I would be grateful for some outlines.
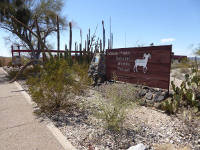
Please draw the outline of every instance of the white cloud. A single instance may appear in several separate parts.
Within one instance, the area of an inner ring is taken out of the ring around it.
[[[166,43],[175,41],[175,39],[173,38],[167,38],[159,40],[162,42],[160,43]]]

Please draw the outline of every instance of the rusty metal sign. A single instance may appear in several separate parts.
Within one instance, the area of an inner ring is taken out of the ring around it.
[[[122,81],[130,83],[138,84],[165,89],[169,89],[170,76],[171,60],[171,54],[172,48],[171,44],[166,46],[158,46],[142,47],[128,48],[112,49],[108,49],[106,52],[106,75],[107,79],[112,79],[116,77],[118,81]]]

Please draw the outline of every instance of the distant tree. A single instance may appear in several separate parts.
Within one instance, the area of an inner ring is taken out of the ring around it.
[[[46,41],[48,36],[57,31],[57,25],[56,27],[57,19],[57,15],[59,19],[58,19],[60,26],[60,28],[64,28],[66,25],[66,20],[65,18],[61,16],[61,12],[63,5],[63,1],[61,0],[6,0],[0,0],[0,29],[4,29],[4,30],[8,31],[16,36],[31,50],[32,50],[32,54],[31,54],[33,58],[38,59],[40,55],[40,52],[36,52],[33,50],[41,50],[48,49],[48,45]]]

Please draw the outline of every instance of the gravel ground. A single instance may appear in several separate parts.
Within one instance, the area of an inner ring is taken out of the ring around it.
[[[141,143],[148,145],[148,149],[154,149],[155,144],[171,143],[178,146],[189,145],[192,149],[196,150],[200,150],[200,122],[190,123],[186,123],[175,116],[169,116],[162,112],[153,109],[148,107],[138,106],[128,110],[128,114],[126,119],[124,123],[124,127],[121,132],[114,132],[107,130],[103,127],[104,123],[103,121],[95,118],[93,114],[93,108],[97,108],[97,102],[100,98],[104,98],[105,91],[112,85],[105,85],[90,89],[86,95],[82,97],[76,97],[75,101],[79,101],[83,109],[77,109],[70,113],[63,111],[58,112],[53,115],[49,117],[54,123],[68,139],[78,150],[88,150],[89,147],[98,150],[124,150],[134,145]],[[19,82],[26,91],[28,87],[25,84],[25,80],[21,80],[17,82]],[[118,84],[121,88],[125,88],[128,84]],[[131,98],[132,96],[130,93],[129,95]]]
[[[195,150],[200,150],[200,124],[196,124],[196,127],[189,125],[189,126],[174,116],[169,116],[159,111],[154,110],[150,108],[141,106],[138,106],[133,109],[129,111],[128,115],[124,124],[124,127],[120,133],[111,132],[103,127],[103,121],[95,119],[92,114],[91,110],[89,109],[85,111],[76,111],[76,113],[70,114],[63,113],[63,114],[58,113],[50,118],[56,123],[58,127],[61,131],[72,143],[75,146],[80,150],[88,149],[89,145],[92,145],[93,148],[101,150],[124,150],[134,145],[141,143],[148,145],[149,149],[154,149],[154,145],[159,144],[171,143],[177,145],[177,147],[182,146],[189,146]],[[86,98],[82,98],[80,97],[76,99],[80,101],[84,100],[86,102],[94,104],[99,94],[96,90],[90,90],[90,95]]]

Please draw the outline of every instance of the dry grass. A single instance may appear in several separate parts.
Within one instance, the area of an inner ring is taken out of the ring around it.
[[[188,68],[181,68],[180,71],[180,73],[187,74],[191,73],[190,69]]]
[[[2,65],[3,66],[7,66],[12,60],[12,58],[10,57],[1,57],[0,55],[0,67]]]

